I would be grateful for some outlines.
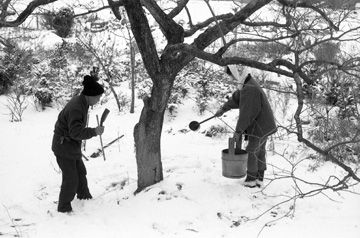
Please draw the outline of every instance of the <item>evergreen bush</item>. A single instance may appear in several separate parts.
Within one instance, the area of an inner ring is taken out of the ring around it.
[[[56,34],[61,37],[63,38],[67,38],[71,35],[71,31],[74,24],[74,13],[73,9],[66,7],[67,8],[62,8],[57,12],[46,12],[44,15],[44,20],[43,25],[48,29],[54,29]]]
[[[13,84],[12,82],[5,72],[0,72],[0,95],[8,93],[10,88]]]
[[[48,89],[40,89],[36,91],[34,95],[36,99],[36,102],[41,105],[43,111],[44,109],[45,111],[45,107],[50,106],[53,101],[53,96],[50,90]]]

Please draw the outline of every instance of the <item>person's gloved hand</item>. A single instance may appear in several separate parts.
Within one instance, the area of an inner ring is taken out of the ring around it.
[[[242,134],[239,132],[234,132],[233,139],[234,137],[235,141],[239,141],[241,138]]]
[[[242,143],[242,133],[240,132],[234,132],[233,138],[234,138],[235,143],[236,147],[234,148],[238,149],[241,149]]]
[[[224,114],[224,110],[221,108],[219,109],[218,109],[214,115],[217,117],[219,117],[223,115]]]
[[[104,126],[99,126],[95,128],[95,131],[96,135],[102,135],[104,131]]]

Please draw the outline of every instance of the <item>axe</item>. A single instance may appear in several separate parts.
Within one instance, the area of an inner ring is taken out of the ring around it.
[[[110,110],[106,108],[102,114],[100,121],[100,126],[103,126],[103,122],[105,121],[107,117],[110,112]]]
[[[102,114],[100,122],[99,123],[99,119],[98,115],[96,115],[98,126],[103,126],[103,123],[106,119],[110,111],[106,108]],[[103,156],[105,162],[106,159],[104,150],[103,146],[102,137],[100,134],[100,140]]]

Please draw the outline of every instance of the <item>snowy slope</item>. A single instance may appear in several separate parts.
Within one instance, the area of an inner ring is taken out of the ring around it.
[[[344,192],[327,194],[333,201],[322,195],[304,199],[298,199],[294,207],[292,202],[283,204],[272,209],[273,206],[285,200],[294,193],[290,179],[275,180],[265,190],[244,188],[241,184],[243,179],[229,179],[221,176],[221,150],[226,147],[227,135],[215,138],[206,137],[201,132],[212,125],[223,123],[216,119],[203,124],[198,132],[182,133],[178,130],[185,129],[191,120],[200,120],[210,115],[204,115],[201,119],[194,110],[194,105],[190,102],[179,108],[179,116],[171,120],[166,117],[162,141],[162,157],[165,180],[134,196],[137,176],[132,133],[133,126],[137,122],[141,105],[137,107],[136,114],[116,113],[115,103],[111,101],[106,105],[98,106],[91,112],[90,127],[96,124],[95,115],[101,113],[106,106],[112,111],[105,124],[106,128],[103,138],[105,144],[120,135],[125,135],[119,142],[112,145],[106,152],[107,160],[103,161],[102,157],[93,158],[86,162],[89,186],[94,199],[90,201],[80,201],[76,199],[72,203],[74,211],[71,215],[56,213],[56,204],[61,178],[57,164],[50,148],[53,127],[59,110],[52,107],[43,112],[37,112],[31,104],[25,112],[23,123],[10,123],[5,104],[7,99],[1,95],[0,100],[0,145],[0,234],[4,237],[74,237],[237,237],[241,236],[254,237],[283,237],[357,237],[360,231],[359,222],[360,195]],[[322,181],[330,173],[341,173],[331,164],[323,164],[315,173],[308,171],[310,161],[305,161],[296,174],[317,181]],[[269,151],[268,156],[269,168],[266,174],[268,184],[275,173],[281,173],[283,169],[290,169],[288,163],[279,155]],[[283,141],[275,141],[275,151],[282,152],[287,148],[289,154],[293,153],[293,159],[305,157],[305,150],[295,142]],[[98,149],[100,144],[98,137],[87,141],[87,156]],[[232,114],[223,118],[227,123],[233,124]],[[289,212],[296,216],[279,219]],[[359,186],[350,189],[359,192]],[[267,210],[268,212],[256,219]]]

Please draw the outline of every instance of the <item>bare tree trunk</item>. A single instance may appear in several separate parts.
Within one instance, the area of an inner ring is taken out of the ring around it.
[[[130,113],[134,113],[135,99],[135,73],[136,75],[135,68],[135,50],[133,44],[133,43],[130,38],[130,49],[131,67],[131,100]]]
[[[160,142],[162,127],[162,121],[163,113],[150,110],[149,105],[143,108],[140,120],[134,129],[134,134],[136,150],[136,157],[138,172],[138,184],[137,188],[136,193],[141,191],[148,186],[150,186],[162,180],[163,176],[161,158]],[[145,101],[145,104],[150,104],[150,102],[146,102],[152,100],[148,98]]]
[[[170,88],[169,82],[173,82],[175,80],[164,80],[167,78],[163,75],[161,80],[158,81],[161,85],[154,85],[151,97],[146,97],[144,100],[144,106],[141,113],[140,119],[134,129],[134,135],[136,151],[136,157],[138,172],[138,186],[135,193],[142,191],[145,188],[163,180],[163,174],[161,158],[161,136],[164,117],[164,114],[170,93]],[[165,87],[163,82],[167,82]]]
[[[105,80],[109,85],[111,91],[116,101],[119,112],[121,112],[121,105],[117,94],[111,82],[109,81],[112,79],[107,78],[107,80]]]
[[[94,55],[96,59],[99,63],[103,70],[104,70],[106,77],[105,81],[107,82],[114,97],[117,104],[117,106],[120,113],[121,111],[121,106],[120,101],[116,92],[113,86],[112,81],[112,75],[108,68],[105,64],[103,59],[100,57],[96,51],[96,49],[89,43],[87,43],[80,38],[78,37],[77,39],[88,49],[90,53]]]

